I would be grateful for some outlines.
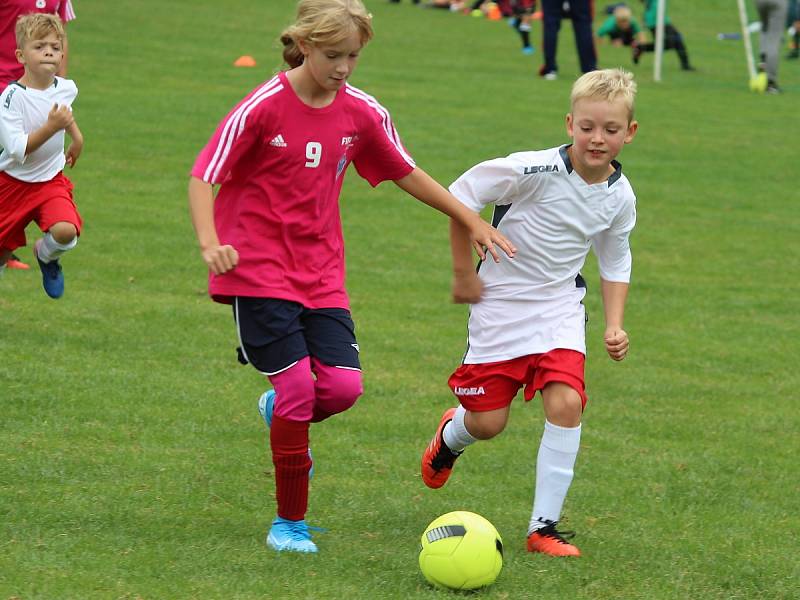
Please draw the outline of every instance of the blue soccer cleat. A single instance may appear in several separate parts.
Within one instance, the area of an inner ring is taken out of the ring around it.
[[[266,423],[267,427],[271,427],[274,409],[274,405],[276,394],[274,390],[268,390],[259,397],[258,408],[260,414]],[[309,447],[308,454],[312,463],[309,472],[309,480],[313,477],[314,472],[313,457]]]
[[[38,250],[42,241],[41,239],[34,244],[34,255],[39,265],[42,275],[42,282],[45,291],[50,298],[57,299],[64,295],[64,278],[61,267],[58,260],[54,260],[48,263],[42,262],[38,257]]]
[[[293,521],[277,517],[272,521],[272,526],[268,534],[266,542],[269,547],[280,552],[284,551],[306,553],[318,553],[317,547],[311,539],[311,535],[309,529],[304,520]]]

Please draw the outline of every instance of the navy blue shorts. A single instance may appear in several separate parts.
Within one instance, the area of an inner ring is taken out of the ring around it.
[[[313,356],[326,365],[360,369],[359,352],[355,334],[355,327],[349,311],[342,308],[309,309],[298,303],[286,300],[266,298],[235,297],[233,307],[240,343],[238,350],[240,362],[252,364],[256,369],[267,375],[277,374],[306,356]]]

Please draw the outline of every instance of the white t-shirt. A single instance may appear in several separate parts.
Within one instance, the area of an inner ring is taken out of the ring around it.
[[[482,300],[471,307],[469,321],[469,345],[463,363],[471,364],[501,361],[560,348],[572,349],[585,354],[585,313],[582,303],[586,288],[579,274],[590,248],[595,248],[601,278],[614,282],[629,282],[631,269],[629,235],[636,222],[635,195],[619,164],[612,162],[616,170],[607,181],[590,185],[572,168],[566,146],[540,151],[521,152],[478,164],[458,178],[450,187],[450,191],[469,208],[479,211],[489,204],[495,204],[493,224],[514,243],[518,251],[513,260],[483,261],[478,272],[485,288]]]
[[[14,81],[0,94],[0,146],[3,150],[0,154],[0,170],[17,179],[28,182],[48,181],[64,169],[65,162],[64,147],[65,131],[61,130],[52,136],[35,151],[26,156],[25,152],[29,134],[38,129],[46,123],[48,115],[54,104],[71,106],[77,95],[77,87],[72,80],[55,77],[53,84],[45,90],[39,90],[26,87]]]

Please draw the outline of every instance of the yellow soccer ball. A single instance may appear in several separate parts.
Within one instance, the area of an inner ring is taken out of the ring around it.
[[[503,558],[503,550],[502,539],[493,525],[483,517],[474,513],[465,511],[454,511],[438,517],[427,527],[421,538],[422,545],[419,556],[420,569],[427,581],[435,586],[456,589],[474,589],[490,585],[495,581],[502,568]]]
[[[767,90],[768,82],[767,74],[762,72],[755,77],[751,78],[749,84],[750,90],[757,93],[763,93]]]

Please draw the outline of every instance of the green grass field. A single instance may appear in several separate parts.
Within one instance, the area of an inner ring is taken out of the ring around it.
[[[493,522],[505,540],[505,564],[497,583],[477,596],[496,599],[573,598],[712,599],[797,598],[799,585],[798,372],[798,110],[800,62],[781,62],[782,97],[750,94],[741,42],[717,41],[717,32],[739,31],[735,2],[674,0],[669,7],[699,72],[683,74],[673,51],[665,54],[663,83],[652,81],[652,54],[636,68],[640,132],[619,158],[638,195],[638,225],[633,237],[634,273],[625,325],[633,340],[629,359],[617,365],[605,356],[596,266],[589,259],[588,405],[581,449],[564,516],[585,556],[577,560],[557,560],[524,552],[542,418],[538,401],[516,404],[506,433],[470,449],[445,489],[428,491],[418,476],[419,457],[443,409],[453,403],[445,382],[464,350],[466,308],[449,303],[450,265],[446,219],[386,183],[373,191],[350,170],[341,201],[348,251],[348,283],[365,372],[365,394],[353,410],[311,430],[316,467],[307,520],[330,530],[318,536],[319,556],[275,555],[263,542],[275,509],[271,461],[255,401],[266,385],[254,370],[235,363],[236,335],[229,309],[207,300],[205,272],[188,218],[186,190],[189,169],[218,122],[241,97],[280,67],[276,36],[291,21],[294,1],[104,2],[76,1],[77,20],[70,26],[70,72],[81,92],[74,111],[87,143],[72,176],[85,225],[80,245],[64,259],[67,295],[56,303],[43,295],[38,270],[5,272],[0,290],[0,599],[459,598],[428,587],[417,568],[418,537],[434,517],[458,508],[478,512]],[[376,34],[351,82],[381,99],[419,165],[445,184],[478,161],[519,150],[563,144],[569,89],[577,70],[571,27],[565,22],[560,41],[561,79],[548,83],[535,76],[542,55],[522,56],[516,34],[504,23],[370,0]],[[601,47],[601,66],[632,66],[628,51]],[[256,57],[258,69],[234,69],[231,62],[244,53]],[[31,263],[30,247],[18,253]]]

